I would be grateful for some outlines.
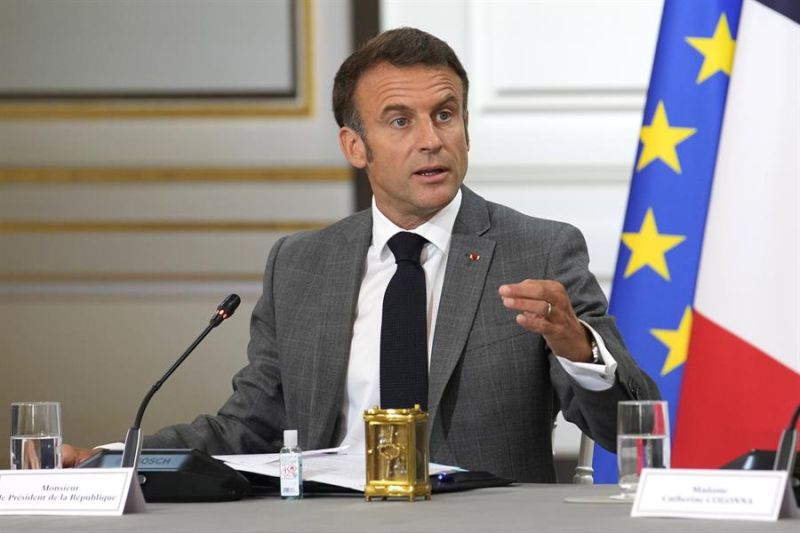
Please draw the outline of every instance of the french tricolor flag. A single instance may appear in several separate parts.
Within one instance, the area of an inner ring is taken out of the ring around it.
[[[694,304],[694,315],[672,449],[675,467],[717,467],[751,448],[774,449],[800,398],[800,3],[796,0],[744,0],[708,212]]]
[[[717,468],[754,448],[774,449],[800,400],[800,0],[665,0],[613,285],[610,306],[631,353],[659,386],[670,405],[673,468]],[[599,448],[595,452],[595,481],[616,482],[616,456]]]

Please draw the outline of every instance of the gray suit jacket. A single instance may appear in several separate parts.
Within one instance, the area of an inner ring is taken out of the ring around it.
[[[615,450],[616,402],[634,398],[659,398],[658,389],[627,353],[612,318],[606,314],[606,300],[589,268],[584,239],[578,230],[566,224],[529,217],[485,200],[464,186],[462,205],[454,226],[431,355],[429,380],[430,448],[432,461],[483,470],[522,481],[550,482],[555,480],[551,442],[552,421],[557,409],[608,450]],[[193,447],[217,454],[274,452],[280,447],[283,428],[298,428],[302,448],[313,449],[335,446],[343,436],[346,424],[341,415],[355,309],[371,236],[371,213],[367,209],[322,230],[282,238],[271,251],[265,271],[263,293],[253,311],[248,352],[249,364],[233,378],[234,392],[216,416],[201,415],[193,423],[168,427],[145,439],[146,447]],[[577,314],[600,334],[618,363],[616,383],[607,391],[591,392],[580,387],[553,356],[540,335],[523,330],[515,321],[515,312],[505,308],[497,292],[499,285],[528,279],[556,279],[565,285]],[[480,256],[479,261],[468,259],[471,252]]]

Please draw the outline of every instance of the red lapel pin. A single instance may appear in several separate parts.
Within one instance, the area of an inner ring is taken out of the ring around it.
[[[468,258],[472,261],[477,261],[479,260],[481,256],[475,252],[471,252],[468,256]]]

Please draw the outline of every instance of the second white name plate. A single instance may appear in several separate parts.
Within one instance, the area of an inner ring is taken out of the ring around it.
[[[774,521],[781,515],[794,516],[796,509],[793,492],[787,486],[788,473],[783,471],[704,470],[700,469],[642,469],[637,491],[631,512],[631,517],[672,517],[741,520]]]
[[[131,512],[140,512],[144,510],[144,500],[133,469],[111,468],[107,469],[21,470],[0,470],[0,515],[118,515]]]

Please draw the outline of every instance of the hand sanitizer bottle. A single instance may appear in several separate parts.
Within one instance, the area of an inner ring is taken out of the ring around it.
[[[301,499],[303,490],[302,485],[302,451],[297,444],[297,430],[284,430],[284,445],[280,451],[280,479],[281,495],[282,499]]]

